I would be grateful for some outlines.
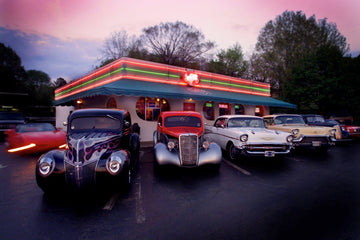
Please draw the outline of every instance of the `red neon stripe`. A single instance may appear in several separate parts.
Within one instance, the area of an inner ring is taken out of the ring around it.
[[[107,65],[83,77],[68,84],[55,90],[55,94],[57,94],[62,91],[66,90],[69,88],[74,86],[75,85],[81,84],[81,83],[98,74],[108,70],[112,67],[114,67],[123,64],[125,61],[121,59],[119,61],[109,65]]]
[[[55,94],[58,94],[68,89],[77,85],[85,82],[95,76],[96,77],[107,71],[124,63],[131,65],[139,66],[154,69],[170,71],[175,71],[185,73],[187,72],[185,68],[176,67],[158,63],[149,63],[145,61],[137,60],[133,59],[121,58],[81,78],[62,87],[55,90]],[[225,83],[237,83],[244,84],[252,86],[256,86],[270,90],[270,85],[265,83],[261,83],[243,79],[239,79],[232,77],[223,76],[218,74],[203,72],[204,71],[193,70],[193,72],[203,77],[205,76],[211,79],[208,80],[219,80]],[[71,95],[97,87],[101,86],[105,84],[120,80],[126,77],[127,78],[135,80],[139,80],[139,76],[131,75],[122,76],[112,77],[110,79],[104,80],[86,87],[83,87],[79,89],[55,98],[55,101]],[[211,89],[234,92],[251,94],[253,95],[270,96],[270,93],[264,93],[256,92],[256,90],[250,91],[248,90],[234,89],[226,87],[217,87],[207,84],[205,85],[195,86],[197,87]],[[140,81],[144,81],[179,85],[183,86],[187,84],[183,82],[174,82],[166,80],[154,78],[146,77],[142,76]]]

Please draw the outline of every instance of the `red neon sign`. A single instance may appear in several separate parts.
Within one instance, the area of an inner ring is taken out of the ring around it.
[[[184,80],[187,84],[191,86],[198,85],[200,82],[199,75],[194,73],[185,73],[184,76]]]

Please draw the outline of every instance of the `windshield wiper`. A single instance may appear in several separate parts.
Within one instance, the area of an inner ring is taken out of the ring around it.
[[[114,120],[118,120],[118,119],[108,114],[108,115],[105,116],[107,117]]]

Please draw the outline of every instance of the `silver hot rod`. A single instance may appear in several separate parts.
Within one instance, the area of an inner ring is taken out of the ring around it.
[[[154,147],[154,159],[155,169],[159,169],[165,165],[171,165],[179,167],[190,168],[199,167],[204,165],[212,167],[214,170],[218,170],[220,166],[222,157],[221,149],[216,143],[207,141],[204,137],[204,128],[202,118],[199,112],[185,111],[167,111],[165,112],[161,112],[157,122],[157,129],[154,133],[153,137]]]
[[[131,120],[130,115],[126,110],[104,109],[83,109],[74,111],[68,118],[66,143],[67,141],[67,150],[53,150],[46,153],[39,158],[36,165],[36,180],[39,187],[45,192],[55,193],[61,190],[76,190],[104,188],[110,186],[128,187],[130,183],[130,176],[134,168],[140,147],[139,136],[140,129],[137,124],[131,125]]]

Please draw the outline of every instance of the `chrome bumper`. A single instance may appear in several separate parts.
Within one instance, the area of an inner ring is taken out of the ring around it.
[[[157,143],[154,147],[154,160],[160,165],[174,165],[180,167],[197,167],[208,164],[219,164],[221,163],[222,155],[221,148],[215,143],[210,143],[209,148],[206,150],[199,150],[199,154],[198,159],[196,163],[196,165],[190,166],[186,166],[182,165],[180,158],[179,152],[174,150],[170,152],[165,144],[161,143]]]

